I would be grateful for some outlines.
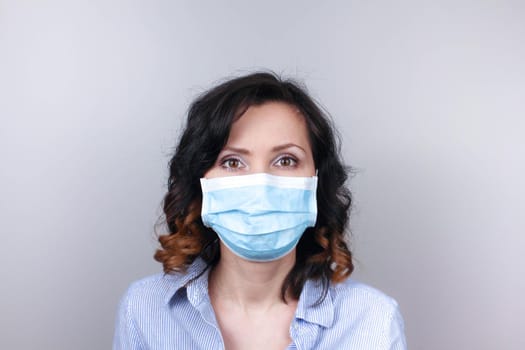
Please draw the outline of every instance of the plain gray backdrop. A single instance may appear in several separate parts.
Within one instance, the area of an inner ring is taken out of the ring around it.
[[[525,5],[523,1],[219,1],[0,1],[0,349],[110,349],[114,320],[119,299],[131,281],[162,270],[152,258],[156,245],[153,227],[159,215],[167,177],[167,162],[178,137],[189,101],[221,78],[266,68],[301,80],[332,115],[342,137],[344,158],[356,171],[350,183],[356,201],[352,215],[352,248],[357,258],[355,277],[386,292],[400,302],[410,349],[525,349],[525,259],[524,180],[525,176]]]

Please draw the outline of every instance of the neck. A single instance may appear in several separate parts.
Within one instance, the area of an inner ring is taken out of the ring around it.
[[[270,262],[251,262],[236,256],[221,244],[221,258],[209,276],[209,290],[211,298],[220,298],[226,302],[233,303],[245,309],[268,309],[275,305],[283,303],[281,296],[281,290],[283,282],[295,263],[295,251],[278,260]]]

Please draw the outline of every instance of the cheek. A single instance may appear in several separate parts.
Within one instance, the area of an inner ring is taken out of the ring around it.
[[[213,167],[209,169],[205,172],[203,177],[206,178],[211,178],[218,177],[220,169],[219,169],[215,166],[213,166]]]
[[[204,174],[204,177],[207,178],[214,178],[219,176],[216,171],[211,170]]]

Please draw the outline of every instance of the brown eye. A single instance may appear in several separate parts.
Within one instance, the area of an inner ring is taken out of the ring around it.
[[[237,158],[229,157],[231,158],[227,158],[221,161],[221,167],[222,167],[227,170],[231,170],[230,171],[242,169],[244,166],[243,161]]]
[[[237,168],[241,165],[240,164],[239,160],[235,159],[228,159],[226,162],[226,166],[229,168]]]
[[[277,165],[280,167],[292,167],[296,165],[296,160],[291,157],[286,156],[281,158],[277,161]]]

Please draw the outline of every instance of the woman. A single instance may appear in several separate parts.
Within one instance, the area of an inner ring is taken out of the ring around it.
[[[165,273],[146,278],[133,284],[121,301],[113,349],[406,349],[403,322],[395,301],[374,289],[348,278],[353,269],[352,256],[344,240],[352,197],[345,185],[347,177],[328,118],[301,87],[268,73],[255,73],[228,81],[215,87],[196,99],[190,107],[186,126],[171,162],[167,194],[164,199],[164,211],[169,233],[158,237],[161,245],[154,258],[163,264]]]

